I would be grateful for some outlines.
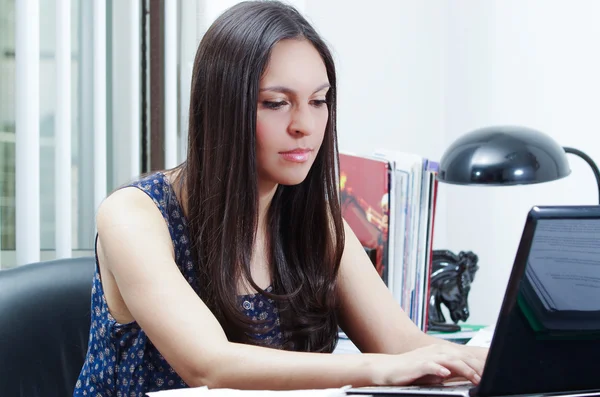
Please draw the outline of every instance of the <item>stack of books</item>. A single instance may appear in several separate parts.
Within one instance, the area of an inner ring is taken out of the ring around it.
[[[340,188],[343,216],[358,238],[371,259],[376,269],[403,309],[420,329],[426,331],[427,323],[434,223],[437,192],[437,181],[438,163],[414,154],[382,150],[370,155],[358,155],[344,152],[340,153]]]

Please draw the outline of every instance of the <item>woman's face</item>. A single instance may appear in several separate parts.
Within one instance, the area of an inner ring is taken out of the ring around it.
[[[269,63],[265,72],[261,79],[259,87],[256,130],[258,175],[260,184],[264,186],[274,184],[293,185],[301,183],[306,177],[316,157],[323,140],[328,117],[328,106],[326,102],[326,94],[329,88],[329,83],[325,65],[320,55],[310,42],[303,40],[282,40],[273,47]]]

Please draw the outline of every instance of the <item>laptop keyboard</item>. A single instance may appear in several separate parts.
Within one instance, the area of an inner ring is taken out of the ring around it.
[[[472,382],[464,381],[459,381],[455,382],[450,382],[446,384],[425,386],[389,386],[367,387],[355,388],[347,390],[347,394],[361,394],[384,395],[389,394],[410,396],[411,395],[453,396],[468,396],[468,392],[473,386]]]

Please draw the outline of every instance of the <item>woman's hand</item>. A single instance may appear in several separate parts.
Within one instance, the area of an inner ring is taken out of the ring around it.
[[[485,361],[480,358],[473,349],[465,349],[466,346],[445,344],[433,344],[398,355],[382,355],[373,356],[373,382],[377,385],[405,385],[417,383],[424,384],[440,383],[447,378],[463,378],[476,384],[480,381]]]
[[[471,346],[462,345],[463,348],[467,350],[470,354],[475,356],[484,362],[486,361],[489,350],[487,347]]]

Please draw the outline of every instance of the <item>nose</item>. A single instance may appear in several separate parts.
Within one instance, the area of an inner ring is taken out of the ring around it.
[[[292,110],[290,122],[288,128],[288,134],[295,136],[301,136],[312,135],[314,128],[314,115],[311,114],[311,110],[308,105],[299,105]]]

